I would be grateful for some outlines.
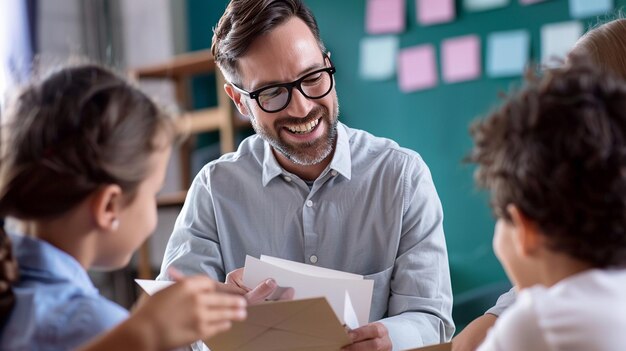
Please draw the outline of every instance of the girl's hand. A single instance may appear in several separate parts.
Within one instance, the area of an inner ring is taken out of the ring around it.
[[[174,270],[170,270],[169,274],[177,282],[171,286],[160,291],[146,300],[144,304],[138,308],[131,317],[141,323],[145,323],[147,327],[146,332],[151,335],[158,349],[170,349],[186,345],[198,340],[204,340],[218,333],[228,330],[231,326],[231,321],[238,321],[246,318],[246,300],[241,296],[225,292],[219,287],[218,283],[205,276],[198,276],[186,277]]]

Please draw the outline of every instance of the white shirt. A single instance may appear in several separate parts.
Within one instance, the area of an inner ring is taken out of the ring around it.
[[[497,350],[516,351],[562,351],[626,351],[626,270],[603,270],[595,269],[586,271],[564,279],[550,288],[536,286],[521,291],[515,304],[502,315],[489,333],[484,343],[479,347],[478,351],[493,351]]]

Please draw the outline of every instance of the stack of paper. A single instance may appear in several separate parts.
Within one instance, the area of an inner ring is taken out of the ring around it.
[[[244,284],[248,287],[252,288],[269,278],[273,278],[279,287],[290,287],[294,289],[294,299],[301,299],[319,297],[325,297],[340,321],[344,324],[353,329],[368,323],[374,282],[373,280],[366,280],[360,275],[333,270],[291,261],[263,255],[260,260],[250,256],[246,257],[243,279]]]

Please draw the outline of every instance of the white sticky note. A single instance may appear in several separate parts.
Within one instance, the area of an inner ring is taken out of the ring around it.
[[[363,38],[360,43],[360,74],[362,78],[369,80],[385,80],[394,77],[396,66],[396,57],[399,45],[399,39],[395,36],[381,36],[379,37],[371,37]]]
[[[524,30],[515,30],[513,31],[506,31],[490,33],[487,39],[487,74],[492,77],[506,77],[522,75],[529,59],[530,43],[530,35],[528,31]]]
[[[483,11],[503,7],[509,4],[509,0],[464,0],[464,8],[468,11]]]
[[[569,21],[544,25],[541,29],[541,63],[549,67],[554,67],[558,65],[558,59],[564,59],[577,41],[583,33],[584,29],[582,24],[577,21]]]

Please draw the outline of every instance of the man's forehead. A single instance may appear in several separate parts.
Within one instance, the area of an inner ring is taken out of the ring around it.
[[[317,41],[308,27],[300,19],[294,18],[279,26],[269,33],[257,38],[246,53],[237,61],[242,81],[248,88],[275,82],[288,81],[292,80],[312,69],[323,66],[324,62],[322,53]]]

